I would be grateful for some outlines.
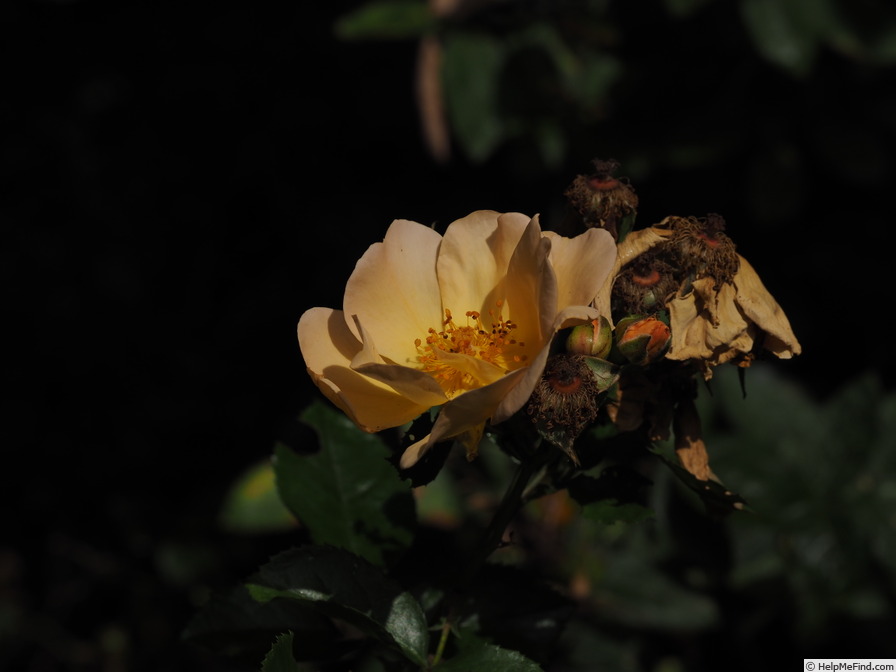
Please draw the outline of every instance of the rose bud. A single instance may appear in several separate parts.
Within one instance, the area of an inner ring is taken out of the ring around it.
[[[661,320],[653,316],[643,317],[632,316],[619,321],[616,327],[616,345],[619,351],[629,362],[639,365],[645,365],[656,361],[663,357],[668,349],[671,339],[671,331],[668,325]]]
[[[602,316],[586,324],[578,325],[571,330],[566,342],[566,349],[569,353],[596,357],[605,359],[609,353],[613,342],[611,325],[606,317]]]

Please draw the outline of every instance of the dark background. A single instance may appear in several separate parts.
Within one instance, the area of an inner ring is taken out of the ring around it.
[[[296,432],[296,415],[315,395],[298,351],[294,325],[311,305],[339,306],[344,283],[361,253],[398,217],[443,225],[475,209],[514,210],[551,217],[562,208],[564,187],[596,157],[618,157],[640,196],[642,225],[672,215],[724,214],[730,234],[789,315],[805,354],[778,367],[821,399],[861,371],[876,370],[892,390],[890,204],[896,130],[895,68],[822,48],[809,74],[797,78],[757,55],[731,3],[715,3],[680,19],[658,2],[607,4],[619,37],[611,47],[626,68],[598,121],[570,125],[570,143],[561,165],[547,168],[523,140],[509,143],[478,164],[456,147],[449,164],[432,161],[421,139],[414,97],[415,40],[348,43],[334,38],[332,24],[352,3],[179,6],[85,1],[4,3],[0,10],[0,38],[3,44],[0,162],[6,328],[7,427],[0,579],[4,609],[0,666],[24,670],[101,669],[216,669],[214,660],[178,640],[206,587],[237,581],[285,543],[281,537],[244,539],[223,533],[214,524],[225,490],[241,469],[270,454],[274,442]],[[674,148],[692,140],[717,151],[679,162]],[[543,2],[520,6],[550,18]]]

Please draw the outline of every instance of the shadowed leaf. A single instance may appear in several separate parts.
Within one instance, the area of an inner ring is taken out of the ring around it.
[[[342,414],[316,401],[302,414],[301,420],[314,428],[320,440],[320,451],[310,455],[300,455],[283,445],[276,446],[274,465],[277,487],[283,501],[309,531],[315,543],[331,545],[348,550],[378,565],[384,565],[402,553],[411,543],[416,522],[415,504],[409,484],[400,479],[394,467],[387,461],[389,451],[376,436],[361,432]]]
[[[427,622],[419,603],[396,583],[384,575],[380,569],[360,558],[340,549],[328,547],[306,547],[281,553],[261,568],[248,585],[249,593],[258,601],[264,603],[277,598],[284,598],[308,605],[323,614],[349,622],[384,644],[397,648],[405,657],[417,664],[423,664],[426,659],[428,644]]]

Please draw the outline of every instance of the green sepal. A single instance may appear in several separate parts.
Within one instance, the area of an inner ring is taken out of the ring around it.
[[[617,343],[618,350],[626,360],[637,365],[642,365],[648,362],[648,356],[647,347],[651,338],[650,335],[643,335],[636,338],[629,340],[624,343]]]
[[[617,243],[621,243],[630,232],[634,230],[637,213],[636,211],[632,211],[620,220],[617,233]]]
[[[610,361],[596,357],[585,357],[585,362],[593,374],[594,379],[597,383],[601,392],[605,392],[619,380],[621,366]]]

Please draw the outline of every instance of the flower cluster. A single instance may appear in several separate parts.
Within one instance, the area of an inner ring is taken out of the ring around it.
[[[617,240],[617,259],[610,277],[596,299],[595,306],[614,323],[613,346],[608,357],[625,364],[604,406],[610,420],[619,432],[644,430],[648,441],[664,440],[674,436],[675,450],[683,467],[699,481],[718,480],[711,470],[694,401],[697,376],[709,381],[716,366],[729,362],[745,368],[765,352],[786,360],[802,351],[784,312],[727,234],[724,218],[714,213],[702,218],[671,216],[646,229],[611,231]],[[596,175],[577,177],[570,189],[585,226],[601,226],[602,222],[622,221],[622,214],[630,218],[633,198],[606,194],[606,162],[596,162]],[[589,189],[601,217],[588,216],[585,193]],[[616,180],[614,191],[630,192],[632,187]],[[608,213],[614,203],[621,203],[618,217]]]
[[[541,228],[538,216],[480,210],[448,225],[444,234],[408,220],[394,220],[382,241],[371,246],[358,262],[346,285],[342,310],[316,307],[304,312],[298,325],[299,344],[311,377],[323,393],[362,429],[373,432],[406,424],[430,408],[440,408],[430,434],[407,447],[400,466],[412,467],[437,441],[461,440],[472,458],[486,423],[497,424],[519,413],[528,416],[541,435],[578,463],[574,441],[603,414],[621,432],[644,429],[649,440],[668,438],[673,431],[681,464],[700,481],[712,479],[693,404],[695,378],[711,379],[713,367],[730,362],[746,367],[762,351],[787,359],[801,350],[783,311],[727,235],[722,217],[670,217],[644,230],[632,230],[638,201],[631,186],[611,176],[616,162],[595,162],[597,173],[577,177],[565,194],[580,218],[580,234],[567,238]]]

